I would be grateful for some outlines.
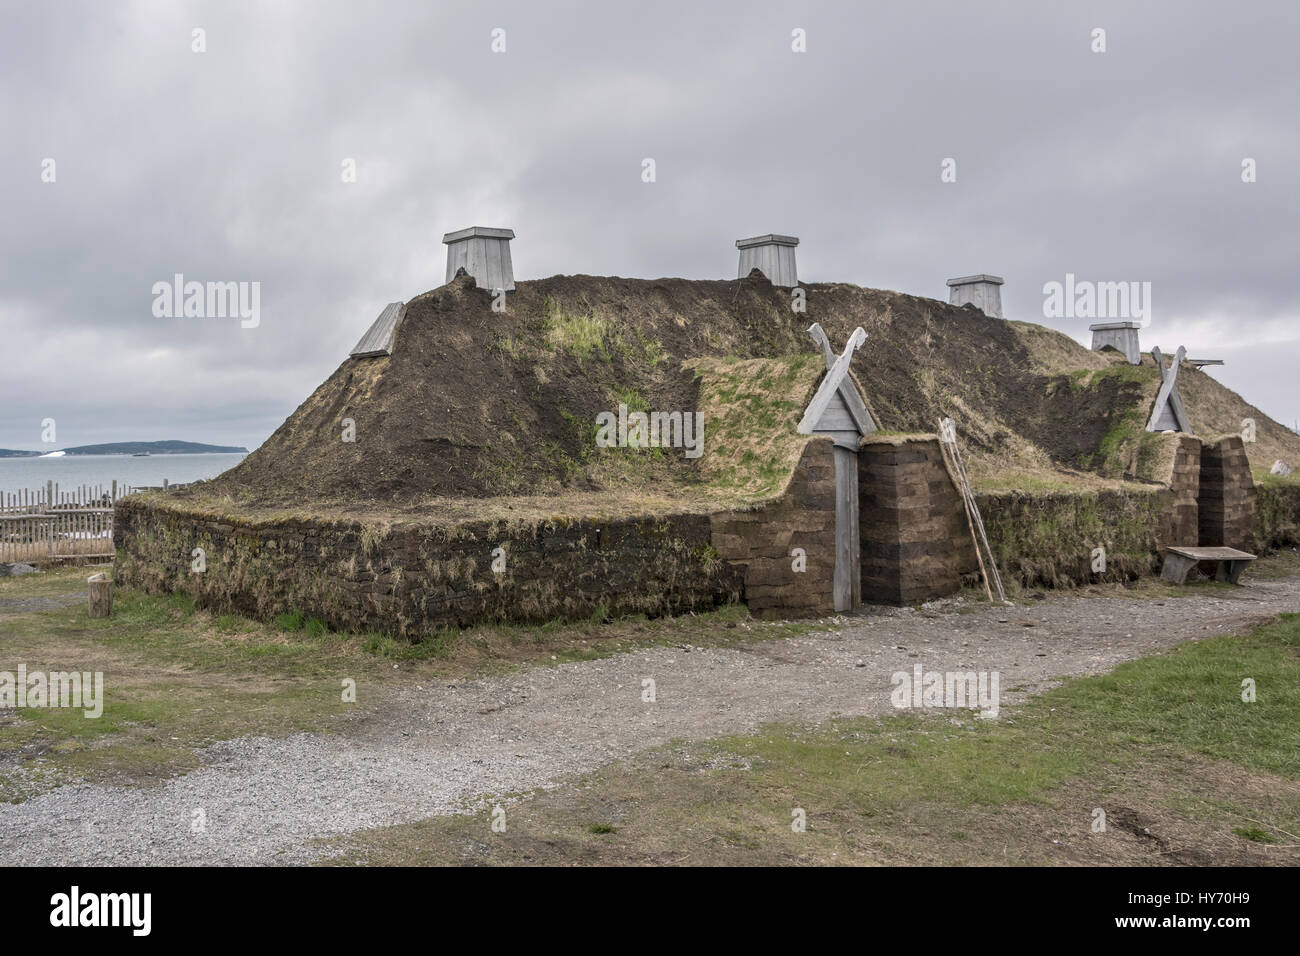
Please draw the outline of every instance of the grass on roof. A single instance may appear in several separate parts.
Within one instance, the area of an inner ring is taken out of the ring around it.
[[[707,512],[754,505],[784,493],[809,436],[797,434],[797,424],[821,377],[822,356],[810,353],[769,359],[698,359],[686,364],[699,379],[699,411],[704,417],[703,455],[691,480],[666,466],[669,455],[682,455],[681,450],[660,448],[626,449],[591,462],[591,473],[602,487],[545,495],[480,498],[425,497],[394,503],[315,499],[287,507],[258,507],[231,494],[213,495],[198,487],[184,492],[147,492],[142,495],[160,506],[216,520],[233,520],[263,526],[322,519],[349,526],[424,524],[454,526],[473,521],[503,522],[509,525],[585,518],[598,519]],[[644,407],[644,398],[627,390],[612,397],[634,409]]]
[[[821,378],[822,356],[811,353],[767,359],[697,359],[685,364],[700,376],[700,411],[705,417],[705,452],[701,459],[701,476],[708,491],[715,495],[753,501],[779,496],[786,488],[809,437],[798,434],[796,427]]]

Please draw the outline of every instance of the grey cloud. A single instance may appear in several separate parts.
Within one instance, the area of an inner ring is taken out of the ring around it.
[[[1281,0],[1237,9],[1214,3],[1076,4],[928,2],[881,9],[858,4],[511,4],[440,10],[428,4],[13,4],[0,15],[0,107],[8,146],[0,163],[0,327],[12,353],[1,396],[0,446],[31,446],[39,421],[57,407],[62,439],[83,441],[174,437],[255,446],[335,367],[385,302],[416,294],[443,281],[441,233],[470,224],[513,226],[518,277],[580,272],[642,276],[726,277],[735,269],[734,238],[772,230],[799,235],[802,275],[944,297],[946,277],[987,270],[1004,276],[1007,314],[1086,338],[1086,320],[1043,320],[1041,285],[1064,276],[1152,281],[1156,311],[1152,334],[1165,346],[1187,339],[1230,360],[1215,375],[1284,422],[1300,418],[1300,405],[1284,371],[1300,351],[1293,289],[1300,196],[1292,181],[1300,139],[1294,120],[1300,9]],[[150,315],[150,286],[181,271],[190,279],[262,282],[263,322],[255,331],[224,320],[159,320]],[[358,159],[360,183],[339,183],[342,158]],[[1240,183],[1241,157],[1258,159],[1259,183]],[[1089,53],[1089,30],[1107,28],[1109,52]],[[58,184],[39,183],[39,161],[57,158]],[[939,161],[957,158],[958,183],[939,183]],[[489,53],[489,30],[506,28],[508,53]],[[790,53],[791,28],[808,30],[808,54]],[[208,53],[190,53],[190,28],[207,29]],[[655,158],[658,182],[640,182],[640,161]]]

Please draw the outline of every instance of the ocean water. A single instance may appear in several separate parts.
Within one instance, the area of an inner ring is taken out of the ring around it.
[[[84,484],[110,486],[114,479],[122,486],[160,486],[165,478],[171,485],[214,477],[237,464],[245,457],[244,453],[229,454],[182,454],[141,457],[126,455],[102,455],[66,456],[55,458],[0,458],[0,493],[43,489],[51,479],[67,491]]]

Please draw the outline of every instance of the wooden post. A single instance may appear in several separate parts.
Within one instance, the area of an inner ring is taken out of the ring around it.
[[[112,583],[107,574],[102,572],[88,577],[89,599],[89,616],[93,619],[110,617],[112,610]]]

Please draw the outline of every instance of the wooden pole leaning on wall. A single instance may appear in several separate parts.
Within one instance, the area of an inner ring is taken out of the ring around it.
[[[112,608],[112,582],[106,573],[101,572],[88,577],[89,601],[89,615],[91,619],[107,618],[111,616]]]
[[[975,524],[970,510],[970,506],[959,478],[955,463],[952,459],[947,443],[943,438],[943,433],[941,428],[940,446],[945,459],[945,463],[961,497],[969,531],[981,574],[981,580],[985,588],[988,599],[991,603],[993,599],[987,570],[985,566],[981,549],[976,537]]]
[[[995,555],[992,551],[982,519],[957,442],[955,422],[949,417],[940,421],[939,435],[941,448],[961,494],[986,591],[990,601],[994,600],[989,585],[991,580],[996,589],[998,603],[1008,604]],[[987,566],[982,553],[987,552],[988,559]]]

